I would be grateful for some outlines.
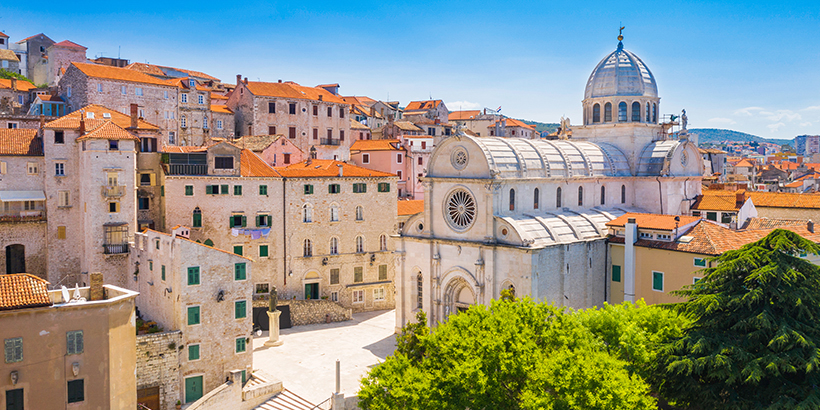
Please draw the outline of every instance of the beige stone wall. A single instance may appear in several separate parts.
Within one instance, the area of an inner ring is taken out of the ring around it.
[[[211,117],[210,102],[210,93],[202,90],[182,89],[178,89],[178,102],[179,120],[180,126],[177,137],[177,145],[187,145],[200,146],[207,142],[211,137],[213,128],[215,124]],[[182,94],[187,94],[187,102],[183,104]],[[182,127],[182,118],[185,117],[186,126]],[[203,103],[199,104],[199,96],[203,97]],[[207,128],[205,128],[206,123],[205,118],[207,117]]]
[[[339,303],[321,299],[319,300],[280,300],[277,305],[279,306],[288,305],[290,308],[291,322],[293,326],[324,323],[328,321],[335,322],[347,321],[352,319],[352,309],[342,307]],[[260,294],[254,301],[254,307],[260,307],[269,308],[269,299]]]
[[[217,112],[211,112],[210,117],[211,123],[210,128],[211,138],[221,138],[230,139],[235,136],[235,122],[234,115],[232,114]],[[220,129],[217,121],[222,121],[222,126]]]
[[[177,400],[183,400],[182,393],[179,389],[179,368],[181,359],[180,352],[183,352],[182,333],[178,330],[142,335],[137,336],[136,358],[137,362],[136,374],[137,380],[137,389],[159,387],[160,401],[160,408],[151,410],[173,410]]]
[[[754,205],[758,213],[758,217],[769,218],[798,219],[810,219],[815,222],[820,221],[820,209],[802,208],[786,208],[764,207],[758,205]]]
[[[45,220],[36,222],[4,222],[0,223],[0,271],[6,273],[6,247],[10,245],[20,244],[25,247],[25,258],[26,272],[44,279],[48,280],[47,257],[46,258],[48,240],[46,237],[46,222]]]
[[[66,69],[74,62],[86,63],[86,50],[72,47],[54,46],[53,45],[46,50],[48,61],[47,79],[49,86],[56,86],[60,79],[62,70]]]

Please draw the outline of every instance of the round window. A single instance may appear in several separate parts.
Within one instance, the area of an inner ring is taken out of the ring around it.
[[[474,221],[476,213],[476,204],[474,199],[470,193],[463,189],[457,189],[450,194],[445,203],[445,209],[448,222],[452,228],[458,231],[463,231],[470,227]]]
[[[421,224],[418,224],[417,228],[419,232],[423,231],[424,227],[423,224],[419,223]]]
[[[451,162],[454,168],[460,170],[465,169],[468,161],[468,155],[466,150],[462,147],[458,147],[451,155]]]
[[[507,236],[508,232],[507,228],[502,228],[501,231],[502,236]]]

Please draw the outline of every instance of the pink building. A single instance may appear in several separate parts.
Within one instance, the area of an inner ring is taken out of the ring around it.
[[[398,175],[397,193],[399,198],[406,198],[419,200],[424,198],[424,192],[419,179],[425,175],[425,168],[432,150],[432,137],[429,141],[410,141],[417,139],[421,140],[425,138],[412,138],[408,137],[403,140],[396,139],[364,140],[355,141],[351,148],[350,154],[352,162],[357,165],[366,168]]]
[[[259,155],[267,164],[273,166],[285,166],[301,162],[307,159],[306,154],[295,145],[290,139],[286,138],[282,135],[259,135],[255,136],[245,136],[231,142],[240,147],[248,149]]]

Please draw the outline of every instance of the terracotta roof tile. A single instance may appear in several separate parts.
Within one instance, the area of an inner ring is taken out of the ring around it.
[[[88,113],[94,113],[94,119],[101,120],[105,120],[109,119],[121,128],[130,128],[131,122],[131,117],[120,112],[100,105],[93,104],[84,107],[71,113],[50,122],[46,124],[46,128],[71,129],[78,129],[80,125],[79,121],[83,111],[87,119]],[[159,130],[157,126],[142,120],[138,120],[138,130]],[[111,118],[106,118],[107,113]]]
[[[356,140],[350,148],[350,151],[406,151],[400,144],[400,140],[396,139],[380,139],[378,140]]]
[[[772,192],[749,192],[746,194],[751,197],[753,204],[757,207],[797,208],[801,208],[820,209],[820,194],[804,194],[794,193]]]
[[[16,44],[20,44],[32,39],[38,36],[42,36],[41,35],[47,39],[53,42],[50,38],[42,33],[39,33],[28,37],[16,42]]]
[[[755,165],[754,163],[747,159],[743,159],[735,164],[734,166],[737,167],[754,167]]]
[[[450,112],[448,117],[450,121],[467,120],[473,119],[482,114],[480,110],[466,110],[464,111],[454,111]]]
[[[318,101],[321,95],[323,101],[342,104],[348,104],[339,97],[322,88],[302,86],[296,83],[288,81],[280,83],[260,82],[248,82],[246,86],[251,93],[257,96],[266,96]]]
[[[260,152],[269,147],[269,146],[284,136],[280,135],[257,135],[255,136],[244,136],[234,140],[234,144],[240,147],[256,152]]]
[[[213,100],[228,100],[228,97],[225,95],[220,94],[213,92],[210,93],[210,98]]]
[[[640,228],[658,230],[665,230],[669,231],[673,230],[677,227],[682,227],[699,220],[699,217],[680,215],[681,216],[671,215],[636,213],[627,213],[606,223],[606,226],[617,227],[624,227],[629,218],[635,218],[637,226]],[[675,217],[679,217],[680,221],[675,221]]]
[[[428,110],[433,109],[438,107],[438,105],[442,103],[442,100],[426,100],[424,101],[412,101],[405,107],[404,111],[421,110]]]
[[[0,49],[0,60],[6,60],[15,62],[19,62],[20,61],[18,58],[16,54],[13,50],[5,49]]]
[[[244,177],[279,177],[281,176],[275,169],[271,167],[255,153],[248,149],[242,149],[240,159],[240,175]]]
[[[100,78],[113,80],[148,84],[160,86],[171,86],[168,82],[158,79],[154,77],[135,70],[104,65],[81,63],[74,62],[71,64],[89,77],[96,78]]]
[[[395,121],[394,124],[398,128],[403,131],[409,131],[422,132],[425,131],[411,122],[407,121]]]
[[[510,118],[505,118],[507,127],[519,127],[526,128],[531,130],[535,130],[535,127],[531,125],[526,124],[518,120]],[[499,120],[494,124],[488,125],[488,129],[490,127],[494,127],[496,123],[497,124],[502,122],[504,120]]]
[[[371,129],[367,126],[352,118],[350,120],[350,129],[353,130],[369,130]]]
[[[219,113],[233,114],[233,110],[232,112],[227,106],[223,105],[217,105],[211,104],[210,107],[212,112]]]
[[[0,37],[4,37],[8,38],[9,36],[2,32],[0,32]]]
[[[803,184],[801,179],[796,181],[792,182],[785,185],[785,187],[790,188],[795,188],[802,187]]]
[[[217,81],[221,81],[217,78],[198,71],[177,68],[166,66],[153,65],[153,64],[140,63],[134,62],[124,68],[142,72],[152,75],[168,77],[162,69],[170,69],[181,72],[194,77]]]
[[[742,190],[735,191],[715,190],[703,190],[701,195],[696,198],[695,202],[690,209],[699,210],[730,211],[738,211],[746,201],[746,191]],[[758,204],[753,200],[754,205]]]
[[[170,146],[166,145],[163,150],[164,153],[183,153],[202,152],[206,152],[209,146]]]
[[[42,139],[38,137],[38,129],[0,129],[0,155],[5,156],[43,156],[43,146]]]
[[[8,310],[48,306],[53,305],[49,297],[47,287],[48,282],[42,279],[32,275],[24,273],[14,274],[0,275],[0,310]]]
[[[139,137],[136,135],[122,128],[111,121],[107,120],[100,123],[100,120],[87,120],[86,122],[87,132],[77,138],[77,141],[92,139],[117,140],[134,140],[139,141]]]
[[[306,161],[284,167],[278,167],[274,169],[285,177],[302,177],[306,178],[321,177],[339,177],[339,164],[343,169],[343,177],[394,177],[394,174],[373,170],[345,163],[340,161],[314,159],[309,163]]]
[[[806,226],[809,221],[808,219],[782,219],[774,218],[752,217],[754,218],[749,218],[743,228],[748,230],[767,229],[780,228],[790,226]]]
[[[54,95],[45,94],[41,94],[36,96],[42,101],[59,102],[64,102],[62,98],[58,96]]]
[[[53,46],[84,49],[82,50],[87,50],[87,48],[83,46],[68,40],[65,40],[60,42],[53,44]]]
[[[403,216],[414,215],[420,213],[424,211],[424,200],[399,200],[397,204],[397,216]]]

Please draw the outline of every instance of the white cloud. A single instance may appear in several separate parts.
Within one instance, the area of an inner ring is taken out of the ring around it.
[[[777,122],[785,120],[785,121],[789,122],[802,119],[801,115],[790,110],[778,110],[775,112],[761,111],[759,114],[763,116],[768,120]]]
[[[820,111],[820,106],[809,106],[809,107],[802,109],[802,111]]]
[[[752,112],[762,111],[765,109],[761,107],[747,107],[745,108],[739,109],[734,112],[734,115],[749,116],[751,116],[755,114]]]
[[[771,132],[776,132],[781,128],[785,126],[786,124],[782,122],[777,122],[779,123],[771,124],[767,126]]]
[[[453,111],[472,110],[479,110],[483,108],[481,104],[467,101],[455,101],[451,102],[445,102],[445,104],[449,110]]]
[[[737,123],[733,120],[728,118],[722,118],[718,117],[716,118],[712,118],[707,121],[708,122],[713,124],[724,125],[732,125]]]
[[[804,127],[814,125],[810,122],[804,122],[800,123],[800,126]]]

